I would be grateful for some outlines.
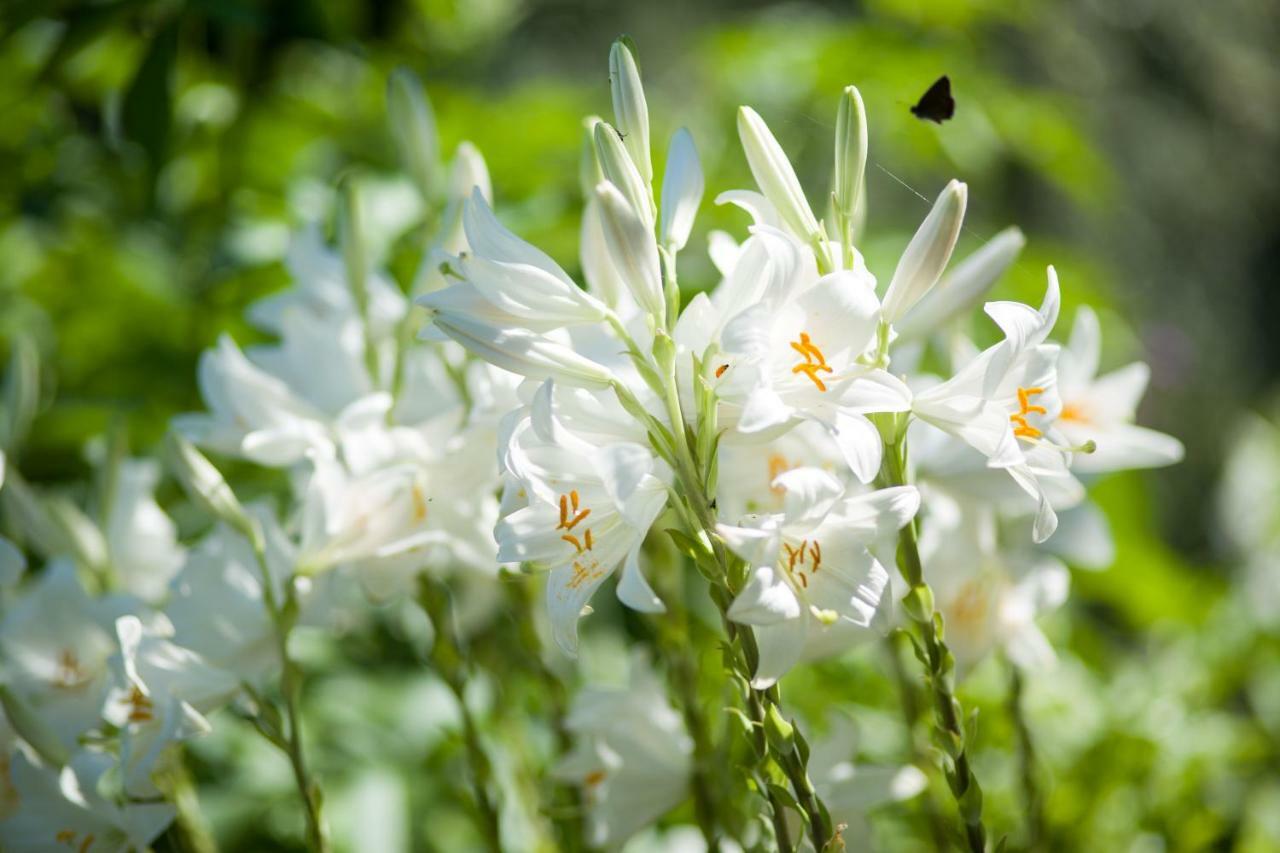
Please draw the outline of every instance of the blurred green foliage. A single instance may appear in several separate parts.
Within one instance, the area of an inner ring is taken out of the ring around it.
[[[412,219],[384,123],[384,85],[391,68],[406,64],[426,80],[447,149],[468,138],[487,155],[501,215],[516,231],[575,269],[581,117],[609,109],[606,50],[618,31],[638,40],[659,151],[676,126],[691,127],[712,188],[750,184],[733,128],[736,105],[752,103],[780,136],[813,199],[825,194],[837,92],[857,82],[870,114],[869,226],[862,244],[872,269],[885,275],[932,197],[952,175],[971,184],[963,253],[1011,222],[1027,232],[1030,246],[998,295],[1038,301],[1047,262],[1059,267],[1068,303],[1098,306],[1106,324],[1109,365],[1140,355],[1152,363],[1156,383],[1143,420],[1187,441],[1189,463],[1175,471],[1112,478],[1097,489],[1117,537],[1117,565],[1103,574],[1075,573],[1072,605],[1048,625],[1064,656],[1059,670],[1030,683],[1028,699],[1049,790],[1046,807],[1053,850],[1267,850],[1280,848],[1280,658],[1275,637],[1248,630],[1204,507],[1234,413],[1276,378],[1280,341],[1268,327],[1278,305],[1272,278],[1280,115],[1267,106],[1280,74],[1274,50],[1280,14],[1272,3],[1022,2],[608,3],[597,0],[409,0],[368,4],[311,0],[115,0],[49,3],[13,1],[0,13],[0,346],[29,335],[44,353],[45,404],[20,465],[29,480],[59,483],[84,475],[83,442],[123,421],[138,452],[152,447],[172,415],[199,407],[194,363],[222,330],[252,341],[242,310],[286,279],[280,260],[292,228],[331,221],[335,181],[356,170],[395,214]],[[475,840],[457,790],[460,757],[447,720],[429,716],[439,686],[404,648],[412,639],[389,611],[380,634],[315,639],[309,652],[327,672],[308,703],[339,840],[346,849],[461,849]],[[264,849],[292,838],[287,769],[243,731],[228,727],[196,749],[204,805],[227,849]],[[796,673],[787,698],[818,725],[834,702],[855,703],[866,758],[891,763],[902,756],[891,673],[878,647]],[[964,690],[981,711],[979,766],[994,827],[1017,828],[1021,809],[1007,757],[1014,735],[1003,711],[1004,671],[995,661],[971,675]],[[548,754],[522,719],[545,702],[521,685],[486,685],[494,736]],[[952,76],[959,106],[955,120],[940,127],[918,121],[906,109],[940,73]],[[919,802],[879,812],[873,824],[884,849],[912,849]],[[705,201],[692,246],[712,228],[742,229],[742,213]],[[386,263],[407,282],[419,251],[409,238],[387,248]],[[683,278],[691,288],[713,285],[711,264],[700,256]],[[390,835],[374,843],[352,816],[373,814]],[[604,603],[598,625],[645,628]],[[511,635],[498,631],[475,653],[500,657]]]

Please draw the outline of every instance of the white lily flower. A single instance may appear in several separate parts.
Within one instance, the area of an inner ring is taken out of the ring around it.
[[[222,335],[216,348],[201,354],[198,377],[201,394],[211,412],[181,416],[173,422],[176,429],[195,443],[223,454],[241,456],[267,466],[288,466],[300,461],[311,448],[327,445],[331,440],[321,425],[324,417],[317,409],[300,399],[283,381],[251,363],[228,335]]]
[[[930,212],[913,237],[900,259],[884,298],[883,309],[884,320],[892,324],[902,317],[932,289],[947,266],[959,235],[967,202],[967,186],[953,179],[942,191]]]
[[[786,492],[784,512],[744,519],[742,526],[719,525],[718,532],[732,550],[750,565],[749,581],[728,609],[730,620],[754,626],[760,654],[752,685],[763,690],[773,684],[805,655],[808,647],[825,646],[830,640],[826,633],[870,628],[888,583],[888,573],[870,549],[882,549],[915,514],[919,506],[919,493],[908,485],[848,497],[841,483],[826,471],[800,467],[781,474],[774,483]]]
[[[495,530],[501,562],[533,563],[548,568],[547,598],[555,639],[567,653],[576,654],[578,617],[596,589],[621,566],[617,595],[626,606],[648,612],[660,612],[664,607],[645,580],[639,566],[640,549],[649,528],[665,506],[672,473],[651,451],[640,427],[626,413],[582,390],[583,400],[575,399],[575,389],[565,389],[562,395],[550,381],[540,388],[531,406],[514,420],[505,452],[505,468],[522,486],[528,504],[501,518]]]
[[[665,700],[665,688],[644,657],[638,653],[632,657],[630,684],[624,688],[586,687],[575,696],[565,723],[575,740],[575,749],[553,770],[556,778],[581,788],[587,812],[587,839],[591,846],[617,848],[633,834],[657,820],[685,799],[694,750],[679,713]]]
[[[853,719],[837,714],[831,717],[828,733],[812,742],[808,769],[817,792],[828,808],[834,824],[845,824],[843,838],[856,845],[859,840],[872,838],[867,814],[878,807],[911,799],[924,791],[928,785],[928,777],[918,768],[911,765],[889,766],[869,765],[853,761],[857,753],[858,735]]]
[[[97,724],[109,684],[108,660],[117,648],[111,628],[113,603],[91,600],[79,583],[73,563],[56,560],[28,585],[6,609],[0,622],[0,650],[5,661],[5,685],[33,712],[65,748],[73,747],[81,734]]]
[[[235,674],[238,679],[259,686],[275,676],[280,664],[274,629],[263,603],[262,572],[248,540],[228,526],[218,525],[188,552],[187,561],[173,582],[165,614],[174,627],[173,642],[197,653],[214,666]],[[283,599],[284,581],[296,562],[293,548],[269,511],[252,511],[263,529],[266,557],[278,601]]]
[[[1036,542],[1045,541],[1057,527],[1057,519],[1047,480],[1067,477],[1070,448],[1050,440],[1049,430],[1062,409],[1057,387],[1058,345],[1044,343],[1058,317],[1060,302],[1057,275],[1050,266],[1045,300],[1038,311],[1017,302],[990,302],[985,311],[1005,333],[1005,339],[974,357],[947,381],[916,393],[911,410],[919,419],[962,440],[987,458],[988,467],[1004,469],[1038,503],[1033,535]]]
[[[991,652],[999,649],[1023,669],[1034,670],[1051,666],[1056,659],[1052,648],[1035,623],[1039,616],[1060,606],[1066,599],[1071,579],[1067,568],[1057,559],[1022,546],[1010,550],[1000,547],[995,517],[990,507],[979,503],[952,502],[931,491],[929,495],[930,519],[922,530],[921,549],[927,579],[934,592],[936,605],[945,618],[948,643],[962,671],[970,668]]]
[[[174,807],[164,802],[114,802],[99,792],[105,776],[114,769],[115,760],[107,754],[86,748],[78,751],[61,771],[40,766],[19,751],[13,755],[11,777],[23,807],[0,823],[0,847],[13,853],[45,853],[58,850],[84,851],[88,853],[126,853],[147,849],[174,819]]]
[[[882,446],[879,434],[864,415],[877,412],[902,412],[912,407],[908,386],[884,370],[868,366],[859,359],[874,342],[880,322],[880,308],[869,273],[862,267],[805,280],[804,266],[793,266],[775,249],[767,250],[774,259],[774,266],[761,268],[756,262],[756,250],[749,246],[741,255],[738,266],[747,270],[741,277],[736,269],[725,286],[734,296],[729,305],[750,305],[729,319],[720,338],[721,354],[715,370],[718,394],[725,405],[725,420],[740,433],[768,438],[804,419],[817,421],[832,435],[854,473],[868,483],[878,471]],[[762,238],[757,245],[777,247],[781,240]]]
[[[1097,376],[1101,347],[1100,327],[1096,314],[1086,306],[1078,310],[1069,341],[1058,360],[1059,392],[1063,405],[1055,426],[1072,444],[1096,443],[1096,451],[1073,459],[1073,470],[1089,473],[1170,465],[1183,459],[1184,448],[1177,438],[1133,424],[1136,408],[1147,387],[1150,371],[1145,363],[1135,362],[1101,376]]]
[[[233,674],[210,665],[194,652],[176,645],[144,627],[136,616],[123,616],[115,622],[120,651],[116,664],[115,682],[104,707],[103,717],[121,730],[121,762],[123,787],[127,796],[140,798],[160,796],[152,778],[166,758],[170,744],[194,735],[207,733],[211,728],[204,715],[230,701],[240,690],[240,683]]]

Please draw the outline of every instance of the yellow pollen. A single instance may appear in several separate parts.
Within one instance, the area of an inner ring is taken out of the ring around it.
[[[579,509],[580,501],[577,491],[573,489],[568,496],[561,495],[559,502],[560,517],[556,529],[572,530],[575,526],[589,516],[591,511],[589,508]],[[570,516],[571,507],[574,515]]]
[[[781,495],[786,491],[781,487],[772,485],[774,480],[780,475],[793,467],[786,458],[779,454],[773,454],[768,457],[768,480],[770,484],[770,490],[776,495]]]
[[[146,722],[153,719],[153,703],[147,695],[143,693],[139,687],[134,685],[130,695],[125,701],[131,708],[128,718],[129,722]]]
[[[1059,416],[1061,420],[1070,421],[1081,423],[1086,423],[1090,421],[1089,413],[1085,407],[1078,404],[1073,404],[1069,403],[1064,405]]]
[[[421,487],[415,483],[412,489],[412,496],[414,507],[414,520],[420,522],[426,519],[428,511],[427,501]]]
[[[1044,389],[1037,387],[1019,387],[1016,391],[1019,404],[1019,412],[1010,415],[1010,420],[1015,426],[1014,432],[1015,436],[1027,438],[1038,438],[1043,434],[1040,430],[1028,423],[1027,416],[1032,413],[1047,414],[1047,409],[1042,406],[1033,404],[1029,401],[1031,396],[1042,394]]]
[[[55,678],[56,686],[67,688],[75,687],[88,679],[88,674],[81,665],[74,651],[69,648],[65,648],[59,653],[58,668]]]
[[[805,360],[792,367],[792,374],[805,374],[815,385],[819,391],[825,392],[827,388],[824,382],[817,376],[817,372],[834,373],[833,369],[826,363],[824,354],[811,340],[807,332],[801,332],[799,340],[790,342],[790,346]]]

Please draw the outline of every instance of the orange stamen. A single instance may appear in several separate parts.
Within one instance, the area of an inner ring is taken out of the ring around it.
[[[716,369],[715,373],[715,377],[718,378],[722,377],[729,367],[729,364],[722,364]]]

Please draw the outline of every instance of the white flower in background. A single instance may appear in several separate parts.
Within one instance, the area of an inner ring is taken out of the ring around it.
[[[215,348],[201,355],[198,378],[202,397],[211,412],[181,416],[175,420],[175,427],[194,443],[223,454],[241,456],[263,465],[286,466],[300,462],[311,448],[329,445],[330,439],[322,424],[323,415],[296,395],[284,382],[252,363],[229,336],[223,335]]]
[[[847,486],[852,484],[851,472],[830,435],[817,423],[806,420],[766,444],[731,440],[733,433],[727,433],[718,446],[717,508],[720,518],[736,519],[751,515],[783,512],[786,492],[776,481],[781,474],[796,468],[819,468],[831,474]]]
[[[1280,430],[1272,419],[1250,414],[1243,417],[1228,441],[1230,449],[1219,486],[1217,517],[1229,543],[1242,560],[1244,576],[1241,593],[1249,612],[1264,625],[1274,626],[1280,623]]]
[[[0,847],[13,853],[48,853],[65,850],[87,853],[127,853],[147,849],[175,817],[174,808],[167,803],[118,801],[104,794],[102,789],[115,765],[115,759],[107,754],[86,748],[75,753],[68,764],[60,770],[40,766],[20,750],[13,754],[10,774],[22,807],[0,822]]]
[[[1057,656],[1036,624],[1037,618],[1065,603],[1071,579],[1067,568],[1055,557],[1029,549],[1023,542],[1011,547],[1002,546],[996,516],[988,505],[953,501],[929,490],[926,501],[930,514],[922,528],[921,548],[926,578],[933,590],[937,607],[944,615],[948,643],[961,669],[970,668],[991,652],[998,650],[1026,670],[1042,669],[1053,664]]]
[[[169,746],[179,740],[210,731],[211,727],[203,715],[230,701],[240,690],[239,680],[232,673],[213,667],[194,652],[176,645],[152,630],[145,629],[138,617],[124,616],[115,622],[120,651],[114,662],[114,684],[107,698],[103,717],[121,730],[121,762],[123,786],[126,796],[137,798],[160,796],[152,776],[160,767]]]
[[[854,760],[857,752],[858,734],[854,721],[839,714],[831,716],[828,733],[812,742],[808,768],[816,790],[830,812],[833,824],[847,826],[841,835],[852,849],[865,849],[872,838],[866,815],[879,806],[911,799],[924,791],[928,784],[927,775],[913,765],[885,766],[863,764]]]
[[[235,674],[239,679],[258,686],[275,676],[280,664],[274,629],[263,603],[262,573],[249,542],[240,534],[221,523],[189,550],[184,566],[172,582],[165,613],[174,628],[174,642],[203,656],[210,664]],[[294,566],[293,548],[268,512],[253,512],[264,532],[267,562],[279,601],[283,594],[283,582]]]
[[[163,598],[170,580],[184,561],[184,549],[178,544],[176,526],[155,501],[154,494],[160,475],[160,468],[156,460],[142,459],[122,460],[115,473],[114,490],[110,498],[104,533],[113,576],[122,588],[153,604]]]
[[[692,760],[692,743],[686,733],[679,713],[665,700],[665,688],[642,654],[632,656],[630,683],[626,688],[586,687],[575,696],[565,723],[575,740],[575,748],[554,770],[555,777],[580,787],[586,807],[587,839],[592,846],[617,848],[637,831],[649,825],[685,799]]]
[[[820,469],[796,468],[779,475],[773,483],[785,492],[783,513],[745,518],[736,526],[721,524],[717,531],[750,568],[749,580],[727,611],[730,620],[754,626],[760,654],[752,685],[762,689],[772,685],[810,650],[825,650],[830,641],[827,633],[859,633],[871,626],[889,581],[888,573],[874,554],[896,539],[897,531],[914,516],[919,506],[919,494],[914,487],[897,487],[848,496],[839,480]]]
[[[500,562],[533,563],[548,569],[547,598],[555,639],[570,654],[576,650],[578,617],[595,590],[622,565],[617,593],[624,605],[652,613],[663,608],[641,573],[638,554],[646,534],[665,504],[672,477],[669,467],[652,453],[641,427],[613,401],[576,389],[559,390],[549,381],[539,389],[531,405],[514,419],[503,453],[505,469],[523,492],[523,505],[501,518],[496,529]]]
[[[1101,348],[1100,324],[1096,315],[1089,307],[1080,307],[1068,343],[1062,351],[1058,362],[1059,392],[1063,407],[1054,426],[1073,444],[1096,443],[1096,451],[1073,460],[1073,469],[1085,473],[1164,466],[1180,462],[1185,452],[1177,438],[1133,424],[1136,410],[1148,384],[1150,371],[1145,363],[1135,362],[1098,377]]]
[[[117,649],[112,627],[115,607],[111,601],[91,599],[81,585],[71,561],[54,561],[20,590],[17,598],[6,606],[0,624],[0,651],[5,662],[4,685],[37,716],[42,724],[66,749],[75,745],[80,735],[98,723],[109,683],[109,658]]]

